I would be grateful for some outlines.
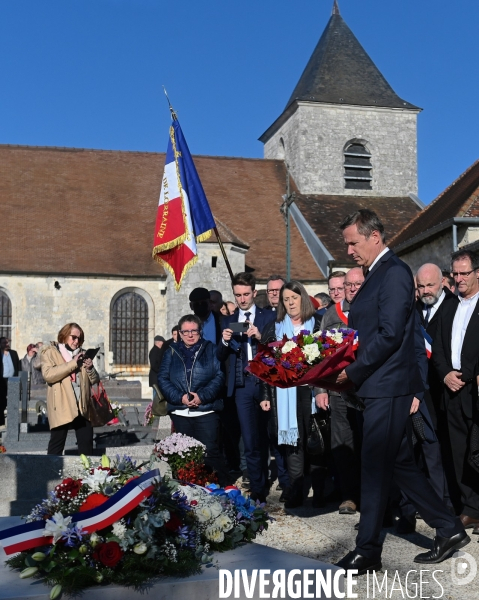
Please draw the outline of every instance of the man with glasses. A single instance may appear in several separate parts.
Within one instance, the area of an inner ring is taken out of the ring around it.
[[[359,442],[358,416],[356,410],[347,404],[338,392],[328,392],[322,388],[315,388],[314,391],[317,405],[321,408],[325,408],[329,404],[331,411],[331,450],[338,478],[341,501],[339,508],[339,514],[355,514],[359,503],[360,487]],[[326,311],[321,323],[321,329],[335,329],[348,326],[348,316],[350,308],[350,304],[364,281],[363,269],[359,267],[354,267],[348,271],[344,278],[345,298],[332,306]]]
[[[328,277],[328,291],[331,298],[334,303],[341,302],[345,297],[345,293],[344,282],[346,274],[344,271],[333,271]]]
[[[279,303],[280,297],[280,293],[281,289],[285,282],[285,279],[280,275],[275,274],[270,276],[267,282],[267,294],[270,307],[271,311],[276,311]]]
[[[440,315],[434,340],[432,346],[432,358],[440,379],[445,383],[443,399],[447,418],[450,445],[456,478],[461,494],[462,509],[460,517],[465,528],[475,527],[474,533],[479,533],[479,477],[469,464],[469,443],[472,426],[477,418],[478,404],[478,389],[477,385],[479,346],[479,308],[477,303],[479,296],[479,263],[477,258],[471,251],[459,250],[451,255],[451,275],[455,281],[459,301],[453,310],[445,311]]]

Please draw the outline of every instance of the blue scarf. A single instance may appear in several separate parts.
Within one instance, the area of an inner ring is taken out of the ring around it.
[[[297,390],[295,386],[287,389],[277,388],[278,439],[278,444],[283,444],[297,446],[299,436],[297,418]],[[294,327],[290,317],[286,315],[283,321],[275,324],[275,330],[277,341],[282,340],[285,334],[290,340],[294,335]],[[312,333],[314,328],[315,321],[313,316],[302,326],[302,330],[307,330]]]

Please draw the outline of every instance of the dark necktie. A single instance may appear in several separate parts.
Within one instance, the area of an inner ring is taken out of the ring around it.
[[[246,362],[248,362],[248,353],[249,355],[247,348],[249,346],[251,346],[251,338],[249,337],[247,337],[246,344],[245,343],[246,357]],[[244,313],[245,317],[245,321],[249,321],[249,320],[251,316],[251,311],[250,313],[249,311]]]
[[[425,327],[427,327],[429,320],[432,307],[431,305],[427,305],[425,306],[426,312],[424,319],[424,323]]]

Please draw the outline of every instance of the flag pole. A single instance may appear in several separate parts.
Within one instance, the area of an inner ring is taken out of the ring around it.
[[[230,277],[233,282],[234,275],[229,261],[221,239],[218,230],[216,226],[213,229],[215,234],[223,257]],[[172,106],[165,87],[163,85],[163,89],[168,102],[169,107],[172,119],[177,121],[177,116]]]

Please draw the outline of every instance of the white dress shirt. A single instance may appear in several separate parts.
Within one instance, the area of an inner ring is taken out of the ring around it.
[[[244,322],[247,320],[252,324],[254,324],[255,315],[256,311],[256,306],[254,303],[250,308],[245,311],[239,308],[238,322]],[[247,357],[248,361],[251,361],[253,357],[252,353],[252,349],[250,339],[248,339],[247,352],[248,356]],[[246,319],[245,314],[247,312],[251,313],[248,319]]]
[[[445,297],[445,293],[443,289],[440,297],[439,298],[435,304],[431,305],[430,304],[431,308],[429,316],[428,323],[430,322],[436,313],[443,301]],[[424,320],[426,317],[426,306],[423,302],[423,308],[422,312]]]
[[[459,303],[454,318],[451,337],[451,353],[452,365],[454,369],[460,371],[461,369],[461,353],[465,335],[470,319],[475,309],[479,296],[479,292],[470,298],[466,299],[458,295]]]
[[[8,352],[3,354],[3,377],[6,378],[13,377],[14,375],[14,366],[11,357],[10,352]]]
[[[370,272],[378,261],[390,250],[388,247],[385,247],[378,255],[368,269],[368,272]]]

